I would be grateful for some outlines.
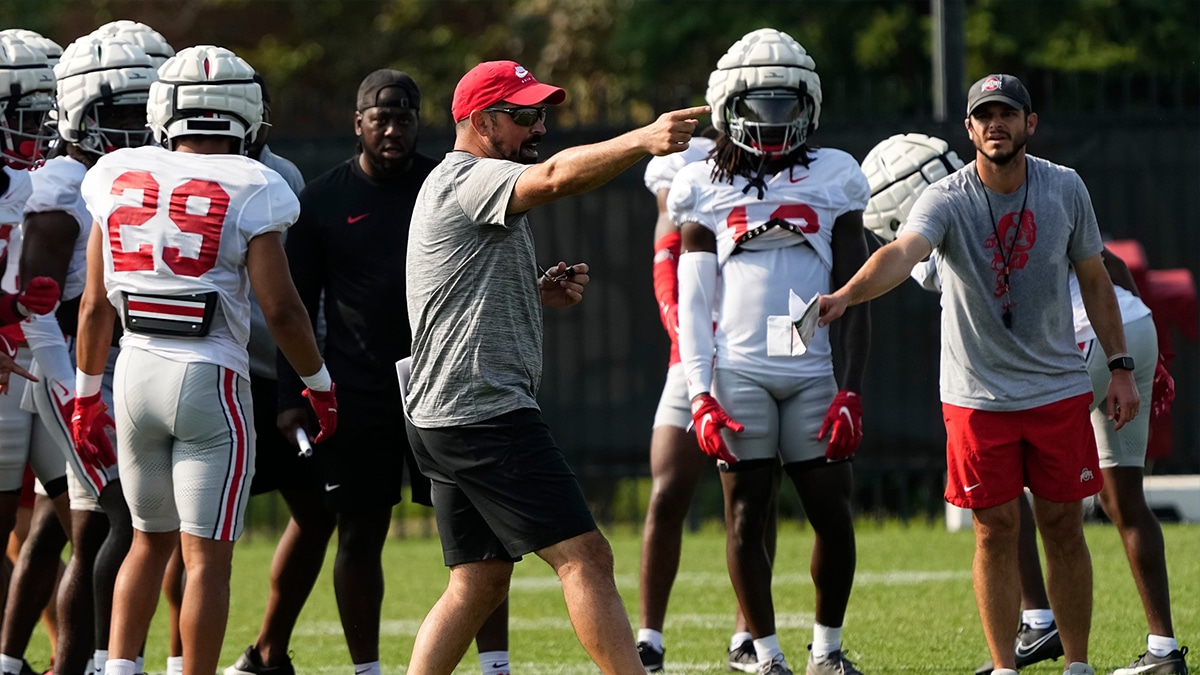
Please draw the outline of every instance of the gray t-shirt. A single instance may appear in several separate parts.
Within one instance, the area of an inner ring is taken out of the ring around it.
[[[1075,340],[1067,272],[1071,263],[1099,254],[1103,246],[1089,194],[1074,170],[1029,155],[1027,182],[1012,194],[1004,195],[986,189],[979,180],[974,162],[929,187],[917,200],[903,229],[923,235],[938,251],[937,270],[942,282],[941,399],[948,404],[979,410],[1005,411],[1030,409],[1091,391],[1091,383]],[[1004,266],[1007,258],[1011,274],[1007,298],[1004,289]],[[1006,327],[1002,318],[1006,304],[1012,313],[1012,329]],[[1015,217],[1026,202],[1024,219]],[[997,230],[1003,243],[997,247]]]
[[[508,161],[477,157],[463,151],[453,151],[436,167],[423,184],[413,210],[407,254],[406,276],[408,317],[413,331],[413,366],[407,408],[413,423],[427,429],[474,423],[521,408],[538,408],[535,398],[542,376],[543,327],[535,248],[527,214],[506,215],[506,209],[517,180],[528,166]]]

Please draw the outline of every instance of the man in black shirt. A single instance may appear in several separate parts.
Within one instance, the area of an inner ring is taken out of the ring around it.
[[[379,675],[378,651],[380,616],[384,585],[380,556],[389,528],[393,506],[401,500],[401,483],[407,464],[414,502],[429,505],[429,482],[416,470],[402,425],[403,409],[394,363],[411,352],[411,332],[405,312],[395,310],[405,299],[404,265],[410,217],[417,192],[437,161],[418,153],[420,92],[414,81],[402,72],[385,69],[372,72],[359,86],[355,118],[358,154],[310,182],[300,196],[301,216],[289,232],[286,246],[292,278],[313,322],[323,308],[326,324],[324,354],[329,370],[338,383],[339,423],[338,436],[314,449],[313,458],[323,481],[325,507],[335,515],[339,541],[333,577],[340,615],[356,674]],[[325,546],[320,546],[317,558],[309,547],[295,553],[315,560],[276,560],[273,565],[271,601],[257,645],[251,646],[225,675],[293,674],[286,644],[301,608],[319,572]],[[300,428],[315,430],[306,402],[287,391],[298,381],[295,372],[282,360],[279,364],[279,429],[291,440]],[[312,536],[329,538],[329,532],[318,523]],[[297,520],[288,525],[303,532],[306,524]],[[298,574],[279,574],[290,565]]]

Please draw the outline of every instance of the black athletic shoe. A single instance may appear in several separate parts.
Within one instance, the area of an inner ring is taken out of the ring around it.
[[[862,675],[854,663],[845,657],[841,649],[828,654],[819,660],[814,658],[809,645],[810,652],[805,675]]]
[[[1112,675],[1141,675],[1145,674],[1164,675],[1188,675],[1189,671],[1186,661],[1188,647],[1182,647],[1162,657],[1156,656],[1149,652],[1144,653],[1136,660],[1128,666],[1114,670]]]
[[[285,662],[279,665],[268,667],[264,665],[258,652],[252,644],[245,651],[234,664],[223,671],[223,675],[295,675],[295,671],[290,658],[285,656]]]
[[[654,673],[663,672],[663,668],[665,649],[657,649],[648,642],[637,642],[637,648],[642,665],[647,673]],[[226,675],[232,675],[227,672]]]
[[[1014,647],[1017,669],[1046,660],[1056,660],[1063,656],[1063,650],[1056,623],[1052,621],[1049,627],[1045,629],[1033,629],[1027,624],[1022,623]],[[975,670],[976,675],[990,675],[994,667],[993,662],[989,660]]]
[[[737,647],[728,651],[728,669],[731,671],[737,671],[749,673],[757,673],[759,669],[758,664],[757,654],[752,640],[746,640]]]

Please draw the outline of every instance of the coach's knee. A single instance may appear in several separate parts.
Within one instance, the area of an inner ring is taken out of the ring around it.
[[[490,612],[502,603],[508,594],[513,566],[511,562],[494,559],[452,566],[450,570],[450,587],[462,599],[474,605],[485,606]]]
[[[565,582],[573,575],[582,574],[591,576],[612,578],[614,566],[612,550],[608,542],[598,530],[593,530],[537,552],[555,571],[561,580]]]
[[[1015,552],[1019,538],[1020,526],[1020,512],[1016,500],[994,507],[974,510],[973,514],[977,548],[991,550],[1010,550]]]
[[[1035,501],[1035,518],[1045,545],[1049,548],[1072,548],[1084,543],[1084,537],[1082,525],[1082,504],[1078,501],[1062,503],[1039,499]]]

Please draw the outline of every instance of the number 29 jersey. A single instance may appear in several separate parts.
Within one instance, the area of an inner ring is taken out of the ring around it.
[[[807,301],[818,293],[830,293],[833,257],[832,232],[836,219],[846,213],[864,209],[870,196],[870,187],[856,160],[845,151],[823,148],[811,151],[809,168],[796,164],[773,175],[765,176],[762,193],[744,177],[735,177],[733,183],[712,181],[712,160],[685,165],[674,178],[667,202],[670,217],[677,223],[695,222],[715,235],[719,268],[715,345],[716,368],[734,368],[749,374],[819,377],[833,372],[827,328],[819,328],[804,355],[778,354],[778,344],[791,344],[789,313],[789,289]],[[774,354],[767,344],[777,345]]]
[[[121,347],[134,346],[176,361],[216,363],[249,378],[248,349],[251,313],[246,258],[250,239],[266,233],[285,231],[299,217],[299,200],[279,174],[256,161],[237,155],[209,155],[175,152],[153,146],[119,150],[102,157],[83,179],[82,194],[92,215],[103,233],[104,278],[107,296],[128,326],[124,298],[128,293],[175,297],[215,293],[217,300],[208,335],[199,338],[151,335],[125,331]]]

